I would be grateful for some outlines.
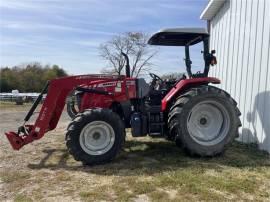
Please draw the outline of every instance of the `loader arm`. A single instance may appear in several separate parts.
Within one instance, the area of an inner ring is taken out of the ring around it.
[[[18,150],[25,145],[43,137],[45,133],[51,130],[55,129],[62,113],[65,103],[66,98],[72,90],[81,85],[89,85],[98,81],[107,81],[124,80],[125,76],[98,75],[84,75],[78,76],[65,77],[57,79],[52,80],[48,82],[26,116],[24,120],[24,124],[18,128],[18,132],[12,132],[14,131],[6,132],[5,134],[13,148],[13,149]],[[32,125],[28,125],[25,123],[29,120],[37,106],[41,100],[43,95],[47,90],[47,95],[44,101],[38,116],[34,124]],[[92,91],[92,93],[100,94],[105,92],[96,91]],[[111,96],[111,93],[106,95]]]

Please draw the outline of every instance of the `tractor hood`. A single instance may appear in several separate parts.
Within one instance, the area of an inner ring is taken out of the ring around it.
[[[172,28],[170,29],[164,29],[152,35],[148,42],[148,44],[153,45],[172,46],[184,46],[197,44],[203,40],[203,38],[210,36],[205,28]]]

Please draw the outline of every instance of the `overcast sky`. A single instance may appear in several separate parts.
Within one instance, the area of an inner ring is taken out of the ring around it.
[[[90,0],[0,0],[0,66],[11,66],[23,63],[36,61],[46,64],[57,64],[66,69],[69,74],[75,74],[98,73],[102,68],[107,66],[106,62],[102,60],[99,56],[98,48],[100,44],[105,42],[115,35],[130,31],[134,32],[138,31],[145,32],[150,34],[163,28],[182,27],[205,27],[206,23],[198,18],[208,1],[206,0]],[[165,47],[159,47],[159,53],[154,60],[153,72],[162,74],[168,72],[183,72],[185,68],[183,60],[184,56],[183,52],[183,48]],[[201,54],[198,52],[192,55],[193,63],[195,67],[201,66]]]

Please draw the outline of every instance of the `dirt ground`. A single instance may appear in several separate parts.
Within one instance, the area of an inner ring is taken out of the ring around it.
[[[1,136],[0,143],[0,201],[138,201],[231,201],[270,201],[270,162],[269,155],[260,151],[253,145],[245,145],[235,142],[224,155],[213,158],[192,158],[188,156],[179,148],[172,143],[161,139],[143,138],[132,138],[128,135],[124,149],[121,153],[112,163],[93,167],[84,167],[80,162],[76,162],[67,152],[65,145],[65,132],[67,125],[70,121],[69,117],[64,113],[58,125],[57,129],[45,135],[42,139],[24,147],[19,151],[13,151],[4,135],[4,131],[15,130],[21,124],[26,112],[31,106],[16,106],[0,105],[0,132]]]

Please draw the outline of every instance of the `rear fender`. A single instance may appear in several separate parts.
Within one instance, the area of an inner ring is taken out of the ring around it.
[[[175,97],[176,96],[180,94],[185,90],[189,88],[198,86],[203,85],[210,84],[208,83],[219,84],[220,82],[220,80],[216,78],[212,77],[206,77],[202,78],[198,78],[184,79],[179,81],[169,92],[162,100],[161,103],[161,109],[163,112],[166,111],[169,105],[168,105]]]

